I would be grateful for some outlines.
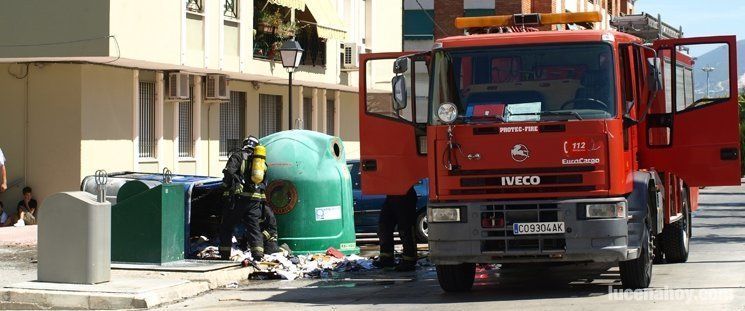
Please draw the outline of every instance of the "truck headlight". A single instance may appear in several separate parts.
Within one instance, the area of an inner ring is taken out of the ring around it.
[[[627,205],[626,202],[616,202],[614,203],[609,203],[587,204],[585,207],[585,216],[588,218],[622,218],[626,217],[626,209]]]
[[[460,207],[449,207],[445,208],[429,208],[428,213],[427,220],[432,223],[437,222],[460,222],[461,220],[460,211]]]
[[[458,113],[457,108],[453,103],[446,102],[441,105],[440,106],[438,110],[438,116],[440,120],[445,123],[449,124],[455,121],[457,117]]]

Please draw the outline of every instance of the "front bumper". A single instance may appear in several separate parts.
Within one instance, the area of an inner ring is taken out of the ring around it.
[[[581,219],[577,209],[587,203],[607,203],[625,201],[625,197],[624,198],[524,201],[504,201],[453,203],[431,203],[429,207],[461,207],[461,222],[437,223],[429,222],[429,235],[430,257],[434,264],[544,262],[616,262],[638,258],[638,248],[628,247],[628,221],[624,218],[600,219]],[[564,234],[521,235],[515,236],[512,232],[512,224],[516,222],[551,222],[553,221],[564,222],[566,230]],[[482,213],[502,214],[506,225],[502,228],[482,228]]]

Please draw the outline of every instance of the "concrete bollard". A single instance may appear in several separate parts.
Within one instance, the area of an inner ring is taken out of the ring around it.
[[[87,284],[94,284],[110,281],[111,249],[111,202],[97,202],[95,195],[81,191],[57,193],[47,198],[39,209],[38,226],[38,269],[37,273],[38,281],[45,282]]]

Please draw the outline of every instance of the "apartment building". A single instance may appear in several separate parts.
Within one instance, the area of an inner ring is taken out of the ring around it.
[[[76,190],[84,177],[98,170],[158,172],[167,167],[175,173],[220,176],[229,152],[248,134],[263,136],[292,127],[324,132],[349,141],[358,140],[357,53],[402,50],[401,2],[384,0],[69,0],[63,1],[11,0],[5,2],[0,13],[0,131],[0,145],[7,158],[8,177],[11,189],[0,196],[7,206],[20,197],[20,188],[29,184],[41,198],[56,192]],[[305,50],[301,64],[293,75],[292,116],[289,116],[288,74],[279,61],[278,46],[293,36]]]
[[[610,29],[610,17],[615,16],[633,14],[633,8],[636,0],[457,0],[447,1],[425,0],[404,0],[403,41],[404,50],[416,51],[430,49],[436,38],[462,34],[462,30],[455,29],[454,18],[496,15],[508,15],[520,13],[549,13],[599,11],[603,14],[603,21],[592,26],[596,29]]]

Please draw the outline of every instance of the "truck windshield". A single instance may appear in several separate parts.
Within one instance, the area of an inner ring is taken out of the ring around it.
[[[544,121],[555,121],[611,118],[616,115],[614,70],[611,46],[603,43],[539,46],[435,51],[432,71],[433,79],[431,98],[432,112],[431,123],[440,124],[437,112],[442,103],[453,103],[458,107],[458,123]]]

